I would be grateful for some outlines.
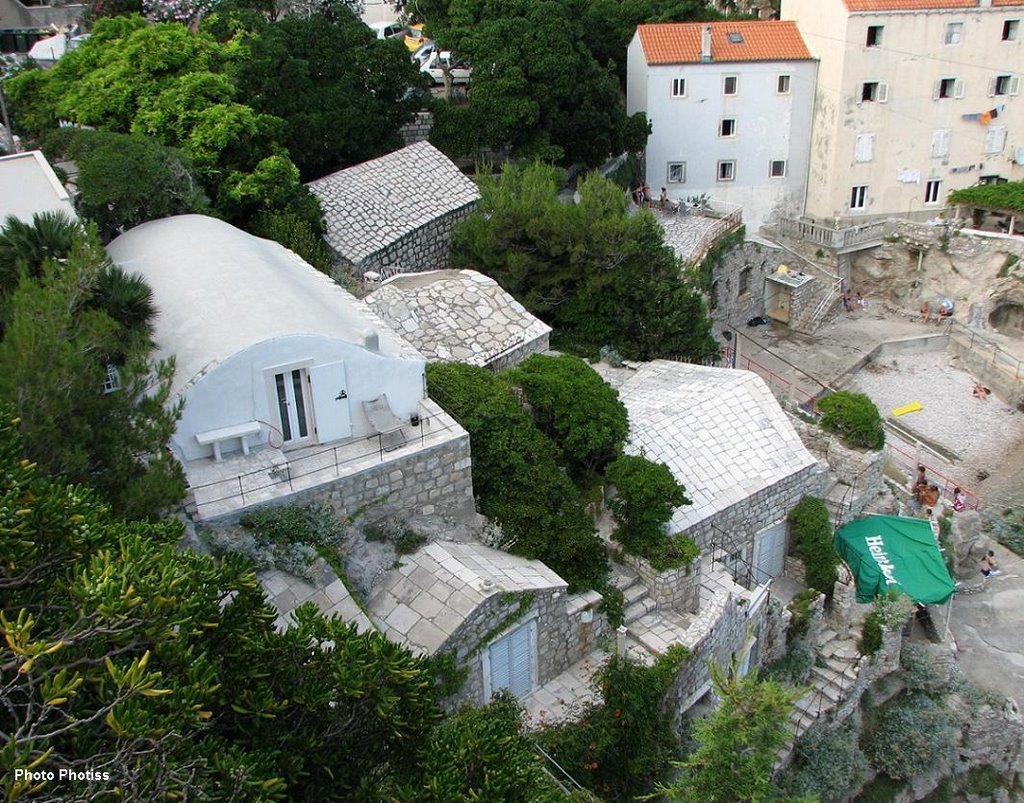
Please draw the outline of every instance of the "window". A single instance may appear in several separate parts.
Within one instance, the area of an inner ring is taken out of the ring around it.
[[[995,155],[1001,153],[1005,147],[1006,135],[1006,126],[989,126],[986,132],[984,151],[986,155]]]
[[[752,268],[748,266],[742,269],[739,274],[738,281],[738,294],[743,295],[749,291],[749,282]]]
[[[951,129],[940,129],[932,132],[931,153],[932,158],[945,158],[949,156],[951,139]]]
[[[676,78],[672,80],[672,97],[678,98],[686,96],[686,82],[685,78]]]
[[[963,32],[963,22],[951,22],[946,24],[944,41],[946,45],[957,45],[961,43]]]
[[[876,81],[869,82],[864,82],[861,87],[860,98],[861,102],[887,102],[887,84]]]
[[[274,374],[273,381],[283,442],[299,441],[307,438],[311,435],[308,418],[306,386],[306,369],[292,369]]]
[[[863,163],[873,161],[873,153],[874,133],[864,133],[856,136],[855,147],[854,161],[858,163]]]
[[[1015,19],[1004,20],[1002,29],[1002,33],[1001,37],[1002,41],[1016,41],[1018,36],[1019,20]]]
[[[925,197],[925,204],[935,204],[939,202],[941,186],[941,180],[928,180],[926,184]]]
[[[118,369],[116,365],[109,363],[106,366],[106,371],[102,386],[102,392],[105,394],[113,393],[121,388],[121,382]]]
[[[961,79],[953,77],[945,77],[939,79],[936,83],[933,92],[933,99],[963,98],[965,92],[964,87],[964,83]]]
[[[790,94],[791,76],[787,74],[778,75],[777,86],[777,94]]]
[[[718,161],[717,176],[719,181],[732,181],[735,177],[735,161],[731,160]]]
[[[850,210],[864,209],[866,207],[868,185],[859,185],[851,187]]]
[[[1019,76],[1009,75],[998,75],[991,81],[989,95],[992,96],[1015,95],[1019,94],[1020,82]]]
[[[725,76],[723,83],[723,95],[736,95],[738,90],[738,76]]]
[[[771,160],[769,167],[769,178],[781,178],[786,176],[786,160]]]
[[[685,183],[686,179],[686,162],[677,162],[675,163],[668,163],[667,178],[667,183]]]
[[[867,47],[877,47],[881,46],[884,26],[880,25],[872,25],[867,27],[866,44]]]
[[[719,137],[734,137],[736,134],[736,122],[734,118],[725,118],[720,121]]]

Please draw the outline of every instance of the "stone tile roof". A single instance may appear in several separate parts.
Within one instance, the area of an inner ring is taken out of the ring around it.
[[[807,451],[789,420],[762,379],[752,372],[657,360],[624,374],[601,364],[595,366],[617,389],[629,415],[631,432],[626,453],[642,454],[651,460],[667,464],[685,488],[692,505],[677,508],[670,523],[671,532],[684,531],[708,517],[816,463],[815,458]]]
[[[402,334],[427,360],[456,361],[485,366],[497,355],[550,334],[551,327],[535,317],[491,278],[471,270],[446,270],[395,276],[363,299],[392,329]]]
[[[323,580],[315,585],[281,570],[272,569],[259,572],[258,577],[265,590],[268,600],[279,613],[274,626],[280,631],[286,630],[294,622],[290,615],[301,604],[311,601],[327,616],[338,615],[348,622],[354,623],[360,632],[377,629],[351,596],[341,580],[332,571],[326,570]]]
[[[431,542],[413,554],[401,557],[401,568],[391,571],[375,590],[367,606],[389,639],[424,654],[433,654],[481,604],[494,595],[509,592],[568,587],[566,582],[541,562],[515,556],[480,545],[449,542]]]
[[[443,153],[425,141],[413,144],[373,160],[342,170],[311,182],[307,186],[319,199],[323,208],[327,229],[326,240],[336,252],[355,263],[442,215],[459,209],[478,200],[480,195],[475,183],[461,172]]]
[[[646,61],[650,65],[701,63],[702,32],[707,25],[711,28],[712,38],[711,51],[713,63],[734,62],[808,60],[812,58],[794,21],[730,21],[713,23],[669,23],[643,24],[637,28]],[[737,33],[740,41],[731,41]]]
[[[844,0],[847,10],[851,12],[922,10],[960,8],[972,8],[978,6],[978,0]],[[993,0],[993,5],[1004,5],[1019,4],[1020,0],[1012,3],[1001,0]]]

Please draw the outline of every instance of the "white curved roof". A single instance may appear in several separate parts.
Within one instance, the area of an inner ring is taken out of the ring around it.
[[[315,335],[342,340],[361,346],[370,330],[377,332],[380,355],[421,359],[421,355],[343,288],[278,243],[253,236],[222,221],[202,215],[182,215],[144,223],[118,237],[106,247],[111,259],[126,271],[140,273],[152,289],[159,314],[154,326],[158,358],[174,355],[177,366],[171,392],[178,394],[198,375],[240,351],[261,342],[288,335]]]

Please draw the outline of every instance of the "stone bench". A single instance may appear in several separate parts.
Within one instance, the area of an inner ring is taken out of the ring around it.
[[[212,445],[214,458],[218,462],[222,460],[221,449],[221,443],[239,438],[243,454],[249,455],[249,437],[259,434],[262,425],[255,421],[250,421],[244,423],[196,433],[195,438],[200,445]]]

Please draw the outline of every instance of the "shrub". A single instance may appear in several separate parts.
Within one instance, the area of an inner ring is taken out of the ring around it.
[[[293,543],[300,543],[316,546],[340,546],[345,536],[344,522],[325,504],[303,506],[291,505],[261,508],[240,516],[239,524],[252,533],[258,544],[286,547]]]
[[[866,394],[839,391],[822,398],[817,404],[818,410],[822,413],[821,426],[825,429],[838,434],[848,446],[872,449],[881,449],[885,442],[885,436],[882,419],[876,406]]]
[[[831,597],[836,577],[836,568],[840,559],[833,545],[833,535],[827,507],[823,501],[815,497],[805,497],[790,512],[787,518],[790,525],[793,551],[803,559],[806,571],[806,583],[812,588]]]
[[[390,543],[398,554],[403,555],[413,553],[421,546],[427,542],[427,538],[410,527],[398,518],[390,516],[368,524],[363,527],[363,535],[366,540],[372,542],[383,542]]]
[[[676,507],[690,503],[683,487],[665,464],[652,462],[642,457],[625,455],[617,459],[606,468],[605,481],[615,486],[616,494],[607,504],[618,525],[613,537],[629,552],[647,558],[656,569],[664,569],[691,563],[700,551],[692,540],[682,535],[669,536],[664,529]]]
[[[601,609],[605,614],[613,630],[623,624],[624,618],[625,599],[622,590],[613,585],[609,585],[601,590],[602,598]]]
[[[859,732],[850,719],[838,728],[830,728],[820,722],[812,727],[798,740],[794,764],[784,773],[779,784],[781,791],[787,796],[808,797],[818,794],[822,803],[830,803],[844,800],[849,792],[855,788],[868,770],[869,763],[858,743]]]
[[[873,767],[896,780],[904,780],[921,774],[938,766],[953,755],[959,731],[952,725],[948,714],[934,701],[924,694],[912,693],[889,702],[863,747]]]
[[[796,686],[803,685],[809,677],[815,662],[815,654],[805,639],[800,639],[788,644],[785,655],[765,667],[763,674],[764,678],[774,680],[787,685]]]

